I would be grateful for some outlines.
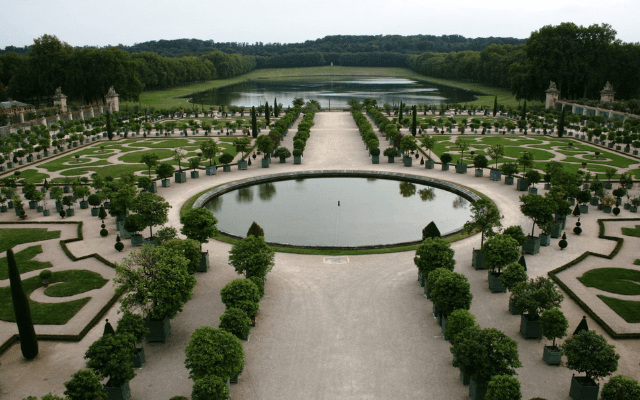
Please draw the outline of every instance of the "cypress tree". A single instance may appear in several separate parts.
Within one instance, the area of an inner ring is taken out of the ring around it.
[[[417,133],[417,107],[414,105],[412,108],[413,113],[412,124],[412,135],[415,137]]]
[[[565,121],[565,112],[564,108],[563,108],[560,116],[558,122],[557,126],[558,132],[558,137],[560,138],[562,137],[564,133]]]
[[[273,105],[274,116],[277,117],[279,116],[279,112],[280,112],[277,101],[277,98],[274,97],[274,107]]]
[[[402,119],[403,115],[403,104],[404,103],[400,102],[399,109],[398,119],[398,123],[401,124]]]
[[[38,353],[38,343],[35,331],[31,317],[30,309],[27,297],[23,289],[20,275],[14,255],[13,250],[9,249],[7,253],[8,270],[14,311],[20,339],[22,353],[25,358],[30,360],[36,357]]]
[[[422,233],[423,237],[423,241],[427,239],[428,238],[437,237],[441,237],[441,234],[435,223],[432,221],[423,229]]]
[[[255,106],[252,106],[251,113],[251,118],[252,136],[255,138],[257,138],[258,133],[257,126],[256,113]]]
[[[270,111],[269,107],[268,102],[265,102],[265,114],[266,124],[267,126],[270,125]]]
[[[495,117],[498,111],[498,107],[497,96],[496,97],[495,95],[494,100],[493,117]]]
[[[522,112],[522,119],[525,120],[527,119],[527,102],[525,98]]]
[[[106,124],[107,128],[107,135],[109,140],[112,140],[114,136],[111,122],[111,117],[110,112],[107,108]]]

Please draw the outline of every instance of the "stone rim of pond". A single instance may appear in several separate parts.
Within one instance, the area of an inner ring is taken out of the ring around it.
[[[470,190],[458,185],[449,182],[427,177],[401,173],[378,171],[354,170],[311,170],[265,175],[245,179],[232,182],[213,188],[202,195],[194,202],[192,208],[201,208],[208,202],[216,197],[234,190],[264,183],[307,178],[328,178],[332,177],[369,178],[383,179],[408,182],[430,186],[456,194],[473,203],[481,198],[480,196]],[[344,250],[377,249],[406,246],[419,244],[423,241],[412,241],[408,242],[374,245],[352,246],[316,246],[266,242],[270,245],[291,248],[325,250]],[[222,235],[232,238],[241,240],[243,237],[220,231]],[[461,232],[461,228],[443,235],[443,237],[452,236]]]

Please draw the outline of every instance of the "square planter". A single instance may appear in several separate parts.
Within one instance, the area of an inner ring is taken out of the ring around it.
[[[514,177],[512,176],[509,176],[505,177],[505,184],[508,185],[513,185],[514,183]]]
[[[248,165],[247,161],[243,160],[239,161],[238,162],[238,170],[247,170]]]
[[[301,160],[302,156],[293,156],[294,160],[294,164],[301,164]]]
[[[490,289],[492,293],[506,293],[506,288],[502,283],[499,278],[500,278],[501,273],[500,273],[489,271],[488,274],[489,289]]]
[[[539,320],[535,320],[529,319],[528,314],[521,314],[521,320],[520,331],[525,339],[538,339],[542,338]]]
[[[217,167],[215,166],[210,165],[205,167],[206,175],[216,175],[217,169]]]
[[[570,397],[574,400],[597,400],[599,391],[599,385],[591,379],[586,377],[579,377],[573,376],[571,381],[570,392]]]
[[[262,168],[269,168],[270,163],[268,158],[262,158],[261,162]]]
[[[528,192],[530,194],[538,194],[538,192],[537,188],[533,187],[529,187]]]
[[[186,172],[175,172],[174,175],[174,181],[177,183],[182,183],[186,182],[187,178],[186,177]]]
[[[527,242],[523,245],[523,249],[525,253],[531,254],[533,255],[538,253],[540,248],[540,239],[539,237],[535,237],[527,236]]]
[[[607,213],[611,213],[612,209],[612,207],[610,206],[604,206],[603,209],[604,212]]]
[[[37,212],[43,212],[43,206],[37,206],[36,208]]]
[[[35,201],[29,201],[28,206],[29,204],[29,209],[36,209],[37,205],[37,202]]]
[[[580,213],[583,214],[588,214],[589,208],[590,207],[586,204],[582,205],[579,205]]]
[[[482,254],[480,249],[473,249],[472,258],[472,265],[475,269],[476,270],[480,270],[484,269],[483,264],[484,255]]]
[[[97,217],[99,214],[99,209],[97,208],[92,208],[91,210],[91,214],[93,217]]]
[[[604,188],[608,190],[612,189],[612,183],[610,182],[605,182],[604,184]]]
[[[455,167],[456,171],[456,173],[463,174],[467,173],[467,165],[463,163],[457,163]]]
[[[486,385],[484,386],[478,385],[473,377],[470,378],[469,396],[470,396],[472,400],[484,400],[487,391],[487,387]]]
[[[405,167],[411,167],[412,165],[412,157],[408,156],[403,156],[403,163]]]
[[[527,191],[529,187],[529,183],[524,179],[520,178],[517,181],[517,190],[520,191]]]
[[[599,203],[599,198],[597,197],[592,197],[590,203],[592,205],[597,206]]]
[[[635,213],[637,212],[637,207],[632,205],[629,210],[630,212]]]
[[[379,156],[372,156],[372,164],[379,164]]]
[[[120,386],[110,386],[110,381],[103,387],[107,393],[107,400],[127,400],[130,396],[130,389],[129,384],[130,383],[126,382]]]
[[[201,254],[201,258],[199,266],[196,272],[207,272],[208,269],[210,265],[209,255],[207,250],[207,252],[202,252]]]
[[[119,228],[120,235],[122,239],[128,239],[132,238],[132,233],[128,231],[123,227],[124,222],[123,220],[120,224],[120,230]],[[140,236],[141,238],[141,235]]]
[[[521,311],[520,311],[515,307],[511,298],[509,300],[509,311],[511,315],[516,315],[521,314]]]
[[[444,162],[441,166],[442,171],[448,171],[449,169],[449,164],[444,164]]]
[[[50,216],[50,210],[47,209],[42,211],[44,217],[45,216]]]
[[[461,371],[460,372],[460,379],[463,383],[465,386],[470,384],[470,380],[471,376]]]
[[[64,210],[66,211],[66,215],[67,217],[74,216],[74,209],[70,208],[71,209]]]
[[[478,177],[483,177],[483,170],[481,169],[476,169],[475,172],[475,176]]]
[[[150,186],[146,188],[145,187],[145,191],[151,193],[156,193],[157,191],[157,183],[154,181],[153,181],[151,186]]]
[[[562,358],[563,353],[558,347],[548,346],[544,346],[543,355],[543,360],[549,365],[560,365]]]
[[[500,181],[501,179],[501,171],[496,169],[491,169],[490,174],[490,180],[496,181]]]
[[[223,165],[223,172],[231,172],[231,166],[227,164]]]
[[[83,209],[87,209],[89,206],[88,201],[80,201],[80,208]]]
[[[543,246],[549,246],[550,244],[550,235],[545,233],[541,233],[543,234],[540,234],[540,245]]]
[[[199,171],[191,171],[190,174],[191,178],[194,179],[200,178],[199,177]]]
[[[138,247],[142,245],[143,243],[143,239],[142,235],[138,234],[133,234],[135,235],[131,235],[131,246],[136,247]]]
[[[134,351],[134,355],[130,359],[132,363],[134,368],[141,368],[144,364],[146,362],[146,358],[143,346],[139,348],[135,348]]]
[[[170,319],[167,317],[161,320],[157,319],[151,319],[147,321],[149,332],[146,337],[146,342],[161,342],[166,343],[166,339],[170,334],[171,330],[170,323]]]
[[[161,186],[164,187],[170,187],[170,180],[168,179],[164,179],[162,180],[161,181]]]
[[[426,162],[425,160],[425,168],[428,169],[434,169],[435,165],[435,161],[431,160],[427,160]]]
[[[394,163],[395,161],[395,156],[390,156],[386,157],[388,158],[388,163]]]

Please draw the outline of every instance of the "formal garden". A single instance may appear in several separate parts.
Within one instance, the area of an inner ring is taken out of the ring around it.
[[[179,366],[191,383],[179,382],[179,397],[167,392],[165,398],[227,399],[232,391],[248,399],[242,375],[273,354],[256,354],[252,334],[267,340],[258,321],[262,302],[273,308],[281,273],[274,249],[299,263],[332,253],[323,250],[284,248],[268,245],[269,234],[254,222],[243,239],[221,238],[214,214],[192,204],[213,187],[248,177],[316,169],[370,169],[432,177],[463,186],[480,198],[468,206],[472,216],[458,235],[443,239],[436,224],[427,225],[416,244],[398,249],[333,250],[344,256],[358,254],[376,265],[400,256],[412,267],[411,289],[438,328],[427,328],[452,353],[447,368],[453,365],[472,399],[518,399],[537,390],[527,370],[551,380],[557,370],[568,370],[553,387],[574,399],[635,398],[639,390],[628,351],[640,338],[638,302],[624,298],[638,295],[637,224],[639,157],[636,150],[638,124],[569,118],[565,133],[563,114],[535,109],[523,119],[521,110],[477,110],[428,107],[405,110],[352,104],[351,113],[319,113],[295,103],[274,120],[248,124],[244,133],[223,110],[186,116],[172,129],[171,115],[128,115],[132,119],[156,118],[150,129],[90,123],[91,134],[79,137],[81,130],[37,128],[3,137],[0,206],[0,251],[7,253],[0,261],[0,280],[12,281],[0,287],[1,321],[17,324],[22,356],[38,361],[38,344],[45,340],[80,341],[88,334],[95,340],[80,349],[87,365],[56,386],[49,399],[148,398],[136,381],[150,382],[149,364],[176,362],[163,357],[161,349],[182,345]],[[190,318],[195,303],[206,309],[206,301],[221,303],[216,319]],[[2,352],[11,352],[18,340],[10,325],[2,325]],[[480,301],[497,306],[502,311],[494,324]],[[215,287],[217,300],[205,300],[202,287]],[[594,131],[607,129],[611,135],[596,143]],[[328,156],[340,155],[337,164],[323,165]],[[266,325],[272,328],[270,309],[265,315]],[[71,301],[43,300],[76,296]],[[67,325],[65,332],[51,328]],[[608,379],[620,369],[625,373]],[[186,320],[191,331],[182,330]]]

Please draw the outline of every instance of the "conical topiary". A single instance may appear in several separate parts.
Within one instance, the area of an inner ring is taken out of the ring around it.
[[[561,240],[559,242],[559,246],[561,249],[562,250],[568,246],[568,244],[566,238],[566,233],[563,233]]]
[[[578,216],[581,214],[580,209],[578,204],[577,203],[573,211],[573,216],[577,217]]]
[[[421,158],[420,165],[424,165],[425,161],[424,163],[424,158]]]
[[[103,336],[106,335],[111,334],[115,334],[115,331],[107,318],[104,327]]]
[[[124,249],[124,245],[121,241],[121,239],[119,235],[117,235],[116,242],[115,246],[114,246],[116,250],[120,252]]]
[[[575,335],[580,332],[583,331],[587,331],[589,330],[588,325],[586,318],[584,315],[581,321],[574,332],[573,335]]]
[[[38,354],[38,343],[31,316],[28,299],[23,289],[19,270],[18,269],[13,250],[9,249],[7,253],[8,272],[10,283],[13,306],[20,339],[22,355],[29,360],[35,358]]]
[[[98,214],[98,218],[100,218],[104,222],[104,219],[106,219],[108,215],[107,214],[105,208],[104,210],[104,206],[101,206]]]
[[[423,240],[425,240],[428,238],[437,237],[441,237],[441,234],[435,223],[432,220],[423,230],[422,232]]]
[[[264,230],[254,221],[250,227],[247,233],[247,236],[252,235],[255,237],[264,237]]]
[[[526,261],[525,258],[524,254],[522,254],[518,261],[518,264],[522,265],[525,271],[527,271]]]

